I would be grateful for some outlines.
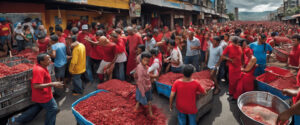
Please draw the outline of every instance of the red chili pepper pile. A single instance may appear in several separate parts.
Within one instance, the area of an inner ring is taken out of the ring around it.
[[[26,49],[20,52],[15,56],[19,57],[23,57],[28,59],[34,62],[35,63],[37,63],[36,56],[37,58],[38,53],[34,52],[30,49]]]
[[[2,77],[10,75],[15,74],[26,71],[32,68],[33,66],[32,64],[26,63],[27,64],[23,63],[10,67],[2,63],[0,63],[0,78],[2,78]]]
[[[266,71],[279,76],[282,77],[290,77],[294,75],[288,70],[277,67],[268,67],[264,70]]]
[[[210,71],[208,70],[203,71],[194,73],[193,72],[192,78],[200,81],[200,83],[203,88],[207,90],[213,87],[214,85],[213,81],[210,80]],[[160,76],[158,82],[168,85],[172,85],[177,79],[179,79],[183,78],[183,74],[179,73],[176,73],[170,72]]]
[[[169,73],[164,74],[159,77],[158,82],[168,85],[172,85],[177,79],[179,79],[183,78],[183,74],[179,73],[167,72]]]
[[[136,87],[133,85],[127,82],[118,80],[117,79],[114,79],[107,81],[98,85],[97,88],[99,89],[103,89],[114,93],[123,97],[128,97],[128,95],[130,95],[134,93],[135,94]]]
[[[210,71],[208,70],[204,70],[204,71],[193,73],[192,78],[195,79],[199,80],[204,79],[210,79]]]
[[[75,110],[76,110],[84,117],[88,120],[97,125],[112,125],[110,124],[117,125],[165,125],[166,123],[166,118],[164,114],[159,111],[161,110],[156,107],[157,106],[152,106],[153,114],[154,117],[152,118],[148,116],[148,112],[147,108],[139,108],[142,109],[135,112],[133,111],[135,106],[135,100],[133,99],[127,100],[121,96],[119,96],[111,92],[101,92],[93,96],[83,101],[82,101],[75,106]]]
[[[212,80],[208,79],[202,79],[200,80],[199,81],[199,82],[202,88],[205,88],[203,89],[208,90],[212,88],[213,86],[214,88],[214,82]]]
[[[242,110],[245,114],[253,119],[266,125],[275,125],[278,116],[278,112],[274,109],[271,107],[266,107],[258,104],[250,103],[251,104],[247,104],[242,107]]]
[[[275,81],[270,83],[269,85],[279,90],[288,89],[294,89],[299,87],[296,85],[297,82],[295,77],[291,77],[289,78],[281,78]]]
[[[270,83],[278,79],[279,78],[275,75],[271,73],[267,72],[257,77],[257,80],[262,82],[265,83]]]

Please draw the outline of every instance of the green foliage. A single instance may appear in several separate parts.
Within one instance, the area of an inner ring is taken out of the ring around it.
[[[228,14],[230,21],[234,21],[235,19],[234,14],[232,13],[228,13]]]

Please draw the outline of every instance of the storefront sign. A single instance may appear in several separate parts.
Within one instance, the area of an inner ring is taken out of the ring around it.
[[[141,15],[141,2],[138,0],[131,0],[130,5],[129,13],[130,17],[140,17]]]
[[[192,11],[193,10],[193,6],[192,5],[184,4],[184,9],[187,10]]]

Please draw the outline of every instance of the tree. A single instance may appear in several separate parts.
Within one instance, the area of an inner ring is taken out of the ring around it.
[[[234,21],[235,19],[234,14],[232,13],[228,13],[228,14],[230,21]]]

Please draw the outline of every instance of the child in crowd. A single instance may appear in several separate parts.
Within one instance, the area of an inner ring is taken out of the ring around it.
[[[139,107],[140,104],[145,105],[147,105],[148,103],[149,114],[151,117],[153,116],[151,103],[152,99],[152,93],[151,89],[152,85],[151,84],[150,75],[147,73],[149,61],[151,57],[151,54],[148,52],[143,52],[141,55],[141,61],[138,65],[136,69],[136,71],[134,75],[135,77],[134,76],[137,85],[136,92],[136,100],[137,102],[135,107],[135,111],[137,111]]]
[[[141,53],[145,51],[145,45],[144,44],[139,44],[141,45],[138,45],[137,50],[136,54],[137,52],[137,56],[136,60],[138,64],[140,63],[141,59],[140,60],[141,56]]]
[[[196,115],[197,111],[196,104],[196,98],[197,92],[201,92],[199,93],[204,94],[206,93],[205,89],[203,89],[198,81],[192,79],[191,77],[194,71],[195,71],[195,67],[190,64],[188,64],[184,66],[182,71],[184,75],[184,77],[175,81],[172,87],[169,103],[170,103],[170,111],[172,111],[173,105],[173,101],[176,93],[176,107],[179,112],[178,113],[178,117],[179,125],[186,125],[186,117],[188,117],[190,125],[196,125]]]
[[[159,50],[155,48],[154,48],[150,50],[151,56],[152,54],[152,59],[149,61],[152,61],[149,66],[150,66],[148,70],[148,74],[150,75],[152,83],[154,80],[154,79],[158,78],[160,70],[161,70],[161,64],[162,64],[159,59],[158,56]]]
[[[166,60],[165,58],[165,62],[169,63],[170,64],[166,67],[170,67],[169,66],[171,67],[171,71],[175,73],[180,73],[181,71],[182,66],[183,64],[183,60],[182,55],[180,51],[179,47],[177,47],[175,42],[174,40],[170,40],[169,45],[170,50],[171,48],[171,53],[169,57]]]

